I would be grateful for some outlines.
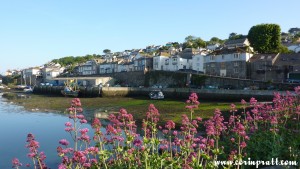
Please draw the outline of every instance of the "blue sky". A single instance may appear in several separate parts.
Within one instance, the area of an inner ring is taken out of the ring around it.
[[[137,0],[61,0],[2,0],[0,3],[0,73],[4,73],[8,69],[20,69],[32,66],[38,66],[54,59],[66,56],[82,56],[88,54],[102,54],[103,49],[109,48],[113,51],[122,51],[126,49],[142,48],[148,45],[162,45],[168,42],[183,42],[185,37],[189,35],[193,35],[201,38],[207,40],[214,36],[224,39],[232,32],[243,34],[247,34],[250,28],[256,24],[265,23],[275,23],[281,26],[282,31],[287,32],[290,27],[300,27],[300,13],[298,9],[300,5],[300,0],[294,0],[285,1],[281,0],[254,0],[248,1],[232,0],[228,1],[220,0],[211,0],[207,1],[193,0],[151,0],[147,1]]]

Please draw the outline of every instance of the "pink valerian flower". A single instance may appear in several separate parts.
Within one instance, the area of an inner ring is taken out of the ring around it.
[[[175,128],[175,124],[172,120],[168,120],[166,123],[165,127],[170,130]]]
[[[191,95],[190,95],[188,100],[185,102],[188,104],[190,104],[185,107],[186,108],[190,110],[192,110],[198,108],[198,105],[201,103],[198,101],[198,97],[196,93],[191,93]]]
[[[85,151],[88,153],[95,155],[98,153],[99,149],[96,147],[88,147]]]
[[[60,164],[58,167],[58,169],[67,169],[67,166],[64,164]]]
[[[101,123],[99,119],[97,118],[95,118],[92,123],[92,128],[97,129],[95,128],[100,128],[101,127]]]
[[[231,107],[230,112],[236,112],[237,110],[236,109],[236,105],[235,104],[231,104]]]
[[[83,120],[85,118],[84,115],[80,114],[81,115],[77,115],[76,117],[81,120]]]
[[[59,144],[66,146],[70,145],[69,144],[69,142],[65,139],[63,139],[59,141]]]
[[[272,116],[270,120],[270,123],[274,125],[278,124],[278,121],[276,116]]]
[[[243,99],[242,98],[241,103],[242,105],[246,105],[248,103]]]
[[[75,151],[73,154],[72,160],[78,163],[83,164],[87,162],[87,158],[86,155],[87,153],[83,151]]]
[[[22,162],[21,164],[20,161],[16,158],[15,157],[12,161],[12,168],[20,168],[18,167],[22,166]]]
[[[85,119],[83,119],[81,120],[80,121],[81,124],[86,124],[87,122],[87,120]]]
[[[66,122],[65,125],[67,127],[71,127],[72,125],[72,123],[70,122]]]
[[[254,97],[252,97],[249,102],[250,102],[250,105],[254,105],[258,102],[257,101]]]
[[[231,142],[235,142],[235,138],[231,138],[231,140],[230,138]]]
[[[73,100],[72,98],[71,104],[72,106],[77,107],[81,107],[81,102],[79,98],[74,98]]]
[[[116,129],[111,125],[109,125],[111,124],[107,125],[106,130],[107,134],[112,134],[116,135],[118,133]]]
[[[64,131],[69,132],[74,131],[74,128],[68,127],[64,129],[66,130]]]
[[[155,104],[150,104],[148,108],[148,112],[146,113],[147,119],[149,119],[155,123],[157,123],[159,120],[159,116],[160,116],[159,112],[154,105]]]
[[[300,95],[300,86],[298,86],[294,88],[296,94],[299,95]]]
[[[84,129],[80,129],[79,132],[82,134],[80,135],[84,135],[88,133],[89,129],[87,128],[82,128]]]
[[[133,141],[133,145],[137,147],[140,147],[142,145],[142,141],[140,139],[136,139]]]
[[[232,130],[232,131],[241,136],[245,138],[247,136],[246,133],[245,128],[243,124],[239,122],[237,122],[235,126]]]
[[[247,146],[246,142],[243,141],[240,145],[241,148],[245,148]]]
[[[196,121],[197,119],[199,123],[200,122],[202,121],[202,118],[198,117],[196,117]]]
[[[226,126],[223,124],[224,118],[225,117],[221,116],[221,113],[219,109],[216,109],[215,111],[215,115],[205,122],[204,125],[206,127],[206,131],[207,135],[212,136],[220,136],[222,131],[226,129]]]

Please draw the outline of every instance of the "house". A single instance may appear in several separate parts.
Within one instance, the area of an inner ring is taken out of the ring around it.
[[[168,63],[167,68],[170,71],[177,71],[183,69],[192,69],[192,67],[189,63],[189,60],[192,59],[192,56],[184,56],[177,55],[170,57],[168,61],[165,62]]]
[[[251,48],[247,46],[245,47],[237,47],[229,46],[229,47],[218,50],[215,51],[205,56],[204,57],[204,73],[211,75],[220,76],[230,77],[241,78],[247,78],[247,64],[246,64],[252,56],[253,52]],[[243,42],[240,43],[243,44]]]
[[[7,76],[12,76],[12,72],[13,73],[11,70],[7,70],[4,75]]]
[[[40,67],[31,67],[33,68],[28,68],[23,70],[22,73],[21,83],[25,83],[23,84],[33,86],[38,84],[42,82],[43,80],[43,75],[42,71]]]
[[[278,58],[276,60],[274,64],[275,65],[277,70],[282,74],[279,75],[281,75],[280,79],[277,81],[283,81],[297,79],[299,83],[300,81],[300,53],[294,53],[290,54],[280,54]],[[293,74],[293,78],[292,76]]]
[[[78,71],[79,75],[92,75],[99,74],[98,64],[99,66],[99,64],[104,62],[104,60],[102,59],[92,59],[94,60],[90,60],[83,64],[78,66]]]
[[[213,51],[220,47],[221,45],[218,43],[214,44],[210,44],[209,46],[208,44],[206,48],[212,51]]]
[[[118,68],[117,69],[118,65],[118,62],[108,62],[106,61],[104,62],[100,64],[99,64],[98,68],[99,66],[99,73],[101,74],[112,73],[117,72]]]
[[[21,73],[21,71],[17,70],[8,70],[5,72],[5,76],[11,76],[20,75]]]
[[[205,55],[199,54],[195,55],[194,55],[191,60],[192,68],[192,70],[194,70],[198,72],[204,72],[204,67],[203,69],[204,63],[204,57],[206,54]]]
[[[224,43],[224,47],[229,49],[229,48],[244,47],[248,47],[246,46],[250,47],[250,43],[248,39],[246,38],[240,38],[242,39],[228,40]]]
[[[146,72],[152,70],[153,68],[153,59],[152,57],[148,57],[145,56],[141,57],[137,59],[134,60],[134,71],[142,71]]]
[[[250,62],[249,73],[251,80],[257,80],[278,82],[282,81],[283,77],[282,78],[283,73],[282,69],[275,65],[275,63],[279,56],[279,52],[278,54],[256,54],[251,57],[249,61]]]
[[[116,72],[127,72],[135,70],[134,69],[134,62],[126,62],[124,61],[122,62],[117,65],[117,69]]]
[[[169,59],[171,59],[167,56],[163,56],[162,55],[158,56],[154,56],[153,59],[153,70],[167,70],[166,68],[168,64],[169,66]]]

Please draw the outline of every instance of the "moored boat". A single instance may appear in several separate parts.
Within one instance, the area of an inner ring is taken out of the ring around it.
[[[79,93],[79,90],[77,85],[77,81],[75,80],[70,80],[66,82],[65,81],[65,86],[63,90],[61,90],[61,93],[65,96],[74,97],[78,97]]]
[[[151,99],[164,99],[164,95],[162,91],[158,90],[154,91],[153,91],[149,93],[150,100]]]

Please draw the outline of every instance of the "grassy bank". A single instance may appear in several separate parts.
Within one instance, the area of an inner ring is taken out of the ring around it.
[[[81,98],[82,105],[84,109],[99,109],[104,110],[117,111],[121,108],[125,108],[128,112],[133,114],[134,118],[139,122],[146,117],[146,114],[149,104],[153,103],[159,111],[161,115],[161,122],[163,123],[166,121],[171,119],[177,123],[181,123],[181,114],[190,114],[185,108],[185,100],[150,100],[149,98],[143,97],[127,98],[129,97],[108,97],[102,98],[98,97],[96,98]],[[65,109],[69,107],[72,99],[73,98],[54,96],[36,95],[32,94],[27,97],[17,97],[15,92],[10,94],[4,95],[8,100],[18,105],[24,106],[26,110],[31,110],[36,109],[43,110],[64,112]],[[216,108],[226,111],[230,108],[230,103],[220,102],[201,102],[201,99],[199,109],[195,111],[195,117],[198,116],[204,118],[209,118],[213,113]],[[238,107],[240,103],[236,103]]]

